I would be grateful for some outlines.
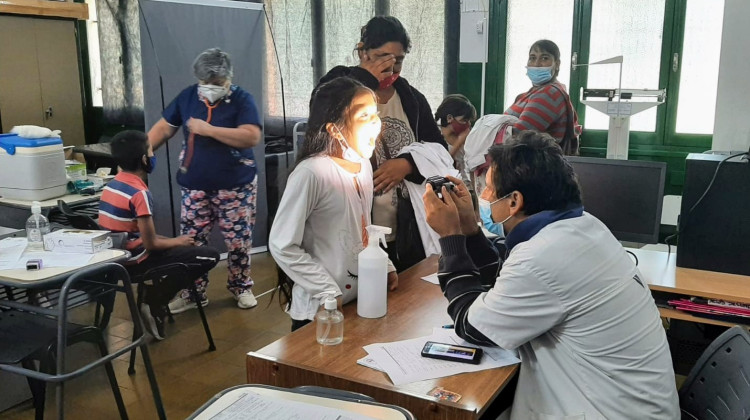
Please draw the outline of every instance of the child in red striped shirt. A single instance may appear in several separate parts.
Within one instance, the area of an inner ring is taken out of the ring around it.
[[[105,187],[100,200],[99,223],[102,228],[128,234],[123,246],[132,256],[126,267],[134,281],[139,281],[138,277],[150,269],[172,263],[185,263],[190,271],[188,281],[198,278],[206,273],[216,265],[219,260],[218,250],[206,246],[196,247],[193,237],[187,235],[171,238],[160,236],[156,232],[153,220],[154,209],[152,196],[144,180],[154,167],[156,160],[145,133],[133,130],[119,132],[111,142],[112,155],[119,165],[119,171],[115,178]],[[146,285],[144,300],[141,311],[146,328],[156,339],[161,340],[165,337],[163,327],[167,303],[186,284],[178,284]]]

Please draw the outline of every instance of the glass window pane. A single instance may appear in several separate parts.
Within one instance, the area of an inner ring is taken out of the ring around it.
[[[403,76],[426,97],[433,112],[443,100],[444,50],[444,35],[445,29],[444,0],[390,0],[390,14],[400,20],[406,29],[412,41],[412,49],[405,59],[402,71]]]
[[[359,64],[359,60],[353,51],[360,38],[361,29],[374,14],[374,0],[324,0],[325,14],[326,71],[338,65],[355,66]]]
[[[631,0],[593,1],[589,61],[594,62],[623,54],[622,75],[622,88],[627,89],[658,89],[665,4],[665,0],[641,1],[636,8]],[[587,88],[617,89],[619,81],[619,64],[605,64],[589,66]],[[656,107],[632,116],[630,126],[631,131],[655,131],[656,121]],[[589,107],[586,111],[585,129],[608,129],[609,117]]]
[[[561,52],[561,64],[558,80],[568,87],[570,78],[570,65],[574,4],[574,0],[563,0],[551,2],[547,0],[510,0],[508,4],[508,23],[506,41],[506,62],[504,104],[504,109],[508,108],[519,94],[525,92],[531,87],[531,83],[527,76],[525,67],[528,61],[529,49],[534,42],[541,39],[549,39],[557,44]]]
[[[284,79],[284,91],[286,103],[286,113],[288,117],[308,117],[309,100],[313,87],[313,80],[311,62],[312,55],[310,12],[309,0],[266,0],[265,4],[274,34]],[[271,36],[266,25],[266,67],[267,111],[268,115],[277,116],[282,116],[282,106],[280,82],[280,73]]]
[[[680,133],[705,134],[712,134],[714,127],[714,118],[717,90],[724,4],[724,0],[692,0],[687,3],[685,30],[683,43],[678,105],[677,110],[676,131]]]

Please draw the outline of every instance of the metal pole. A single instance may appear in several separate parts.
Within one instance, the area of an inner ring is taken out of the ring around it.
[[[324,0],[310,0],[311,13],[312,57],[311,64],[313,71],[313,84],[317,85],[319,80],[325,75],[326,71],[325,25],[325,11]]]
[[[389,16],[390,14],[390,0],[375,0],[374,3],[374,8],[375,16]]]

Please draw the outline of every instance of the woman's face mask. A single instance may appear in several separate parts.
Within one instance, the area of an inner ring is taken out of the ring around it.
[[[387,77],[379,82],[379,89],[385,89],[391,86],[399,78],[400,74],[401,73],[394,73],[394,74],[388,77]]]
[[[209,101],[209,103],[214,103],[220,99],[226,96],[229,92],[229,88],[230,84],[228,82],[223,86],[208,84],[198,84],[198,92],[201,97]]]
[[[555,66],[554,65],[549,67],[527,67],[527,75],[532,82],[533,85],[536,86],[544,84],[548,82],[552,79]]]

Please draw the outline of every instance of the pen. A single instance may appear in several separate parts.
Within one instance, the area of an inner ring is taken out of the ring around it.
[[[445,329],[453,329],[454,327],[453,323],[448,325],[443,325],[442,328]]]

